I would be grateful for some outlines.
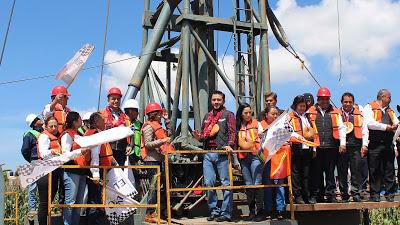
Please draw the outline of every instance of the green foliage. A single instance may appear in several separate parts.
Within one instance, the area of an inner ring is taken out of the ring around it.
[[[380,209],[370,210],[369,216],[370,218],[370,224],[375,225],[400,225],[400,208],[383,208],[385,209]]]

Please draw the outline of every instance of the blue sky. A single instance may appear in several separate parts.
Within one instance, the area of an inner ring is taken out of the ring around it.
[[[289,36],[289,40],[304,58],[316,76],[320,83],[331,88],[334,100],[338,105],[341,94],[346,90],[355,93],[357,103],[365,104],[375,98],[377,92],[381,87],[392,90],[393,105],[399,103],[400,94],[397,90],[396,76],[400,68],[399,48],[400,44],[399,20],[400,6],[399,1],[385,0],[355,1],[340,1],[340,13],[343,71],[343,80],[338,82],[337,47],[336,0],[272,0],[270,2]],[[106,1],[85,0],[55,1],[43,0],[39,2],[33,1],[17,1],[4,59],[0,69],[0,82],[54,74],[71,58],[78,49],[86,43],[92,43],[96,49],[85,66],[101,65],[105,17]],[[51,78],[47,78],[12,84],[0,85],[0,96],[3,96],[3,105],[0,111],[1,155],[0,162],[13,169],[24,161],[20,153],[23,132],[27,129],[25,122],[26,115],[30,113],[40,113],[50,99],[49,93],[53,86],[62,83]],[[141,0],[120,0],[111,2],[106,61],[110,61],[139,54],[141,47],[141,23],[143,4]],[[295,95],[307,92],[315,93],[317,88],[293,57],[285,53],[270,36],[272,89],[278,93],[278,101],[281,108],[288,107]],[[95,109],[97,104],[100,68],[81,72],[69,90],[72,95],[68,104],[73,109],[82,112]],[[126,83],[133,71],[135,62],[116,63],[106,68],[104,88],[116,84],[126,88]],[[0,41],[4,38],[10,9],[13,2],[9,1],[0,1]],[[231,17],[231,0],[221,0],[219,14],[223,17]],[[219,33],[219,45],[220,61],[229,39],[229,33]],[[106,104],[105,91],[102,92],[101,108]],[[232,44],[225,59],[229,61],[232,51]],[[160,72],[162,65],[157,64],[153,67]],[[156,1],[152,1],[152,10],[156,7]],[[225,65],[229,74],[231,64]],[[219,12],[215,8],[215,16]]]

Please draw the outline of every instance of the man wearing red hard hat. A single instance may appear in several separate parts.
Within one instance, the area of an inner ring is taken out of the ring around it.
[[[63,85],[58,85],[53,88],[51,92],[51,98],[52,102],[51,103],[46,105],[43,111],[43,117],[45,121],[49,116],[54,116],[56,119],[58,123],[58,132],[61,134],[63,131],[63,125],[65,124],[65,120],[67,115],[70,111],[70,110],[67,106],[68,99],[70,95],[67,90]]]
[[[106,129],[110,129],[115,127],[124,126],[130,126],[129,117],[120,109],[122,94],[120,89],[116,87],[113,87],[109,89],[107,96],[108,104],[105,109],[100,112],[104,120],[106,125]],[[126,138],[119,140],[110,143],[111,147],[113,151],[113,155],[115,159],[119,165],[123,165],[127,157],[126,152],[126,148],[128,145],[127,139]]]
[[[311,170],[312,174],[311,178],[312,182],[311,187],[311,193],[310,203],[316,203],[316,201],[324,202],[324,196],[326,196],[326,201],[329,203],[337,202],[336,197],[336,186],[334,172],[338,156],[338,153],[344,153],[346,150],[346,127],[345,127],[339,110],[330,104],[331,93],[327,87],[321,87],[317,93],[317,103],[309,108],[307,115],[314,129],[315,136],[314,137],[314,142],[318,143],[316,158],[313,161]],[[323,173],[325,173],[325,189],[324,184]]]

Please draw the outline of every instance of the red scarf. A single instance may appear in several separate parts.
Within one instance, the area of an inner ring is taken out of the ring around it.
[[[120,126],[120,125],[124,124],[126,116],[121,110],[119,116],[119,117],[117,121],[114,122],[113,116],[111,111],[110,108],[111,107],[106,107],[107,116],[106,126],[108,129]]]
[[[208,116],[207,120],[205,121],[203,135],[203,139],[205,139],[209,138],[211,131],[213,127],[218,121],[221,117],[225,110],[225,107],[222,107],[216,114],[215,112],[217,111],[213,110],[211,111]]]

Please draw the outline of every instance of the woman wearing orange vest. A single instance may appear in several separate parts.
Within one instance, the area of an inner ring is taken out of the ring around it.
[[[309,187],[311,162],[312,158],[315,157],[315,148],[311,148],[305,144],[292,142],[291,145],[292,152],[291,165],[291,176],[293,188],[293,192],[294,198],[296,204],[302,204],[306,203],[315,204],[316,202],[312,200],[310,202],[310,191]],[[291,108],[293,111],[288,114],[290,119],[290,123],[294,131],[298,134],[302,136],[306,136],[305,132],[308,128],[311,129],[311,125],[305,115],[306,110],[307,106],[307,99],[303,95],[299,95],[294,98]]]
[[[267,219],[271,219],[272,211],[272,207],[273,195],[272,191],[275,190],[276,196],[275,200],[276,204],[275,203],[277,214],[277,218],[280,220],[284,218],[285,204],[285,194],[284,187],[278,187],[274,188],[264,188],[264,208],[266,212]],[[279,115],[279,109],[275,106],[267,106],[264,111],[263,120],[260,122],[265,133],[268,127]],[[264,184],[270,185],[271,184],[283,184],[285,179],[271,179],[270,176],[271,164],[271,160],[265,164],[263,173],[262,182]]]
[[[253,112],[251,106],[247,103],[239,105],[236,115],[236,122],[238,133],[238,142],[239,150],[253,150],[253,153],[238,153],[238,157],[240,162],[243,178],[246,185],[258,185],[262,184],[262,177],[263,165],[257,155],[257,153],[260,147],[260,136],[263,131],[261,124],[256,119],[252,117]],[[249,216],[244,220],[258,222],[264,220],[263,203],[264,192],[262,188],[257,189],[246,189],[247,201],[250,210]]]
[[[171,140],[168,136],[168,132],[162,128],[161,118],[164,117],[166,127],[169,131],[169,123],[168,114],[164,112],[160,105],[158,103],[154,103],[150,102],[146,107],[145,112],[147,116],[147,121],[143,125],[141,130],[142,140],[141,156],[146,165],[157,165],[161,166],[164,159],[163,152],[174,151],[174,147],[171,143]],[[154,209],[148,207],[146,215],[145,221],[153,223],[156,221],[157,215]],[[148,200],[148,204],[156,204],[156,189]],[[148,172],[150,181],[156,173],[156,169],[149,169]]]
[[[59,142],[58,133],[58,122],[54,117],[50,116],[45,121],[45,130],[39,135],[37,144],[38,156],[39,160],[50,158],[56,155],[61,155],[61,146]],[[38,220],[40,225],[47,225],[48,197],[48,174],[37,181],[39,198]],[[60,204],[63,204],[64,197],[63,194],[64,189],[63,184],[63,169],[57,169],[52,172],[52,185],[51,196],[52,202],[58,189],[59,192]]]
[[[91,149],[90,166],[108,166],[117,165],[117,164],[113,157],[113,152],[109,143],[105,143],[100,146],[96,146]],[[90,179],[87,180],[88,190],[88,204],[102,204],[102,189],[99,183],[103,173],[100,171],[103,171],[98,168],[92,168],[90,169],[92,176]],[[84,136],[89,136],[102,131],[106,129],[105,122],[99,112],[95,112],[90,116],[89,123],[89,127],[90,129],[86,131]],[[88,224],[98,225],[102,224],[102,217],[106,215],[104,215],[104,210],[97,208],[88,208],[87,211],[88,220]]]
[[[67,115],[65,124],[64,129],[65,130],[61,136],[61,145],[63,154],[69,154],[73,153],[78,154],[84,153],[84,154],[66,163],[66,164],[71,165],[76,165],[85,166],[89,165],[90,159],[90,150],[88,149],[81,150],[79,145],[74,142],[74,140],[81,137],[78,133],[78,129],[82,126],[82,121],[79,113],[75,112],[71,112]],[[64,172],[65,201],[65,204],[82,204],[86,185],[86,177],[88,174],[88,169],[65,169]],[[67,225],[79,224],[80,218],[80,208],[65,208],[63,211],[63,216],[64,224]]]

